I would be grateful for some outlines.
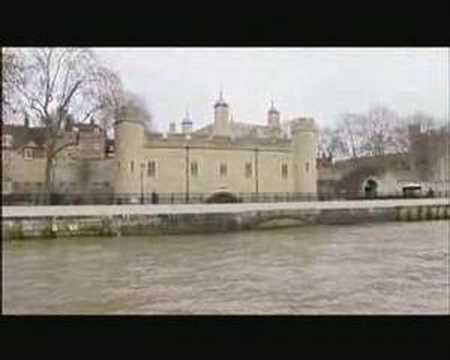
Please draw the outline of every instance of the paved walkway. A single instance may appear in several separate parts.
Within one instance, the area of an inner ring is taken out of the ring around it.
[[[68,206],[2,206],[2,218],[34,217],[95,216],[132,215],[193,214],[218,213],[237,213],[251,211],[292,210],[349,209],[388,208],[400,206],[447,205],[450,203],[450,199],[446,198],[441,198],[437,199],[406,199],[384,200],[350,201],[322,201],[271,203],[220,204],[185,204],[163,205],[90,205]]]

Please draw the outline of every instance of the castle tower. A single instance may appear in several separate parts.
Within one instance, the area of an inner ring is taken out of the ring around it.
[[[268,111],[268,126],[273,129],[279,129],[281,128],[280,119],[280,112],[275,108],[273,100],[272,99],[270,108]]]
[[[293,164],[294,192],[298,192],[312,194],[317,194],[317,176],[316,157],[318,145],[318,129],[313,118],[301,118],[292,121],[291,125],[292,137],[291,150],[292,148]]]
[[[275,108],[273,100],[272,99],[270,108],[268,111],[268,122],[269,134],[273,137],[280,137],[282,133],[281,129],[280,116],[280,112]]]
[[[171,122],[169,125],[169,134],[175,134],[176,132],[176,124],[175,122]]]
[[[229,105],[224,101],[223,97],[223,93],[221,90],[219,100],[215,103],[214,107],[215,111],[214,116],[214,128],[213,132],[214,136],[223,136],[227,137],[231,136],[231,129],[229,117]]]
[[[191,133],[192,132],[193,124],[192,120],[190,119],[188,111],[186,111],[186,115],[181,124],[183,134],[187,135]]]
[[[117,112],[114,126],[115,142],[114,177],[113,186],[115,194],[139,193],[141,184],[141,167],[144,162],[142,155],[145,137],[144,130],[144,119],[141,111],[133,106],[124,106]]]

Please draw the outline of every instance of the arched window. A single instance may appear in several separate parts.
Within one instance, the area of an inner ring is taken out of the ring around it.
[[[149,160],[147,164],[147,175],[150,177],[155,177],[156,173],[156,162],[153,160]]]
[[[198,165],[197,161],[192,161],[191,164],[191,175],[193,176],[197,176],[198,174]]]
[[[308,174],[309,170],[310,164],[311,163],[307,162],[305,164],[305,170]]]
[[[130,165],[130,170],[132,174],[134,171],[134,162],[135,161],[131,160]]]
[[[288,176],[288,165],[286,164],[282,164],[281,169],[281,174],[283,179],[286,179]]]
[[[225,163],[221,163],[219,169],[220,176],[224,177],[227,176],[227,164]]]
[[[25,148],[24,151],[24,159],[27,160],[32,160],[33,158],[33,149],[31,148]]]
[[[247,164],[246,162],[245,169],[245,174],[246,178],[250,178],[252,175],[252,164],[253,163],[249,162]]]

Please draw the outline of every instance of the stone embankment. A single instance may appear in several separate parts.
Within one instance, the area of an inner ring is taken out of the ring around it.
[[[2,235],[4,239],[10,239],[75,236],[112,236],[145,235],[169,233],[221,232],[251,229],[296,226],[307,224],[345,224],[376,221],[401,221],[450,220],[450,203],[448,198],[431,199],[371,200],[363,201],[338,201],[232,204],[155,205],[73,206],[2,206]]]

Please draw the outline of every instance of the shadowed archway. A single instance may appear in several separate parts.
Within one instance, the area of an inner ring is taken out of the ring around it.
[[[373,179],[369,179],[365,182],[364,187],[364,194],[366,198],[373,198],[377,196],[378,186],[378,182]]]
[[[230,192],[225,190],[220,190],[222,191],[217,191],[213,193],[207,198],[205,202],[208,203],[235,203],[240,202],[240,199],[234,194]]]

